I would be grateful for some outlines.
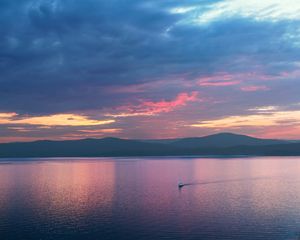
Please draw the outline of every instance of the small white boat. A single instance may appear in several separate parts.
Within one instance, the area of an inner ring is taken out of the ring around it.
[[[181,188],[185,185],[181,182],[178,183],[178,188]]]

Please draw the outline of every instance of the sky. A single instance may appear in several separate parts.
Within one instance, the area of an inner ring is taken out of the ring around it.
[[[50,139],[65,140],[69,139],[113,137],[141,139],[158,138],[196,137],[221,132],[231,132],[266,138],[300,139],[300,0],[294,0],[160,0],[62,0],[0,0],[0,142],[29,141],[40,139]]]

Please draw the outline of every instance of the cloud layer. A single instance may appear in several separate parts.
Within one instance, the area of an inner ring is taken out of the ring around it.
[[[277,0],[258,1],[254,0],[245,2],[241,0],[219,1],[192,0],[183,2],[179,0],[156,1],[120,0],[101,1],[93,0],[78,1],[72,0],[2,0],[0,4],[0,116],[13,113],[20,118],[43,120],[32,124],[22,121],[22,129],[13,122],[0,122],[1,141],[24,139],[53,138],[59,139],[94,136],[98,132],[100,136],[112,135],[131,138],[164,137],[173,137],[209,134],[220,129],[208,127],[191,127],[200,122],[211,121],[219,121],[236,116],[243,118],[249,115],[249,110],[265,106],[275,106],[279,108],[287,108],[289,112],[299,110],[300,22],[300,2],[291,0],[287,3]],[[82,118],[87,123],[82,129],[67,120],[63,127],[47,123],[54,117],[61,116]],[[252,125],[239,128],[238,132],[267,137],[269,130],[262,131],[261,125]],[[102,130],[95,127],[95,122],[105,121],[109,116],[114,118],[110,130]],[[282,126],[272,124],[272,130],[277,136],[296,137],[286,134]],[[291,114],[280,115],[280,119],[290,120]],[[40,125],[47,125],[49,129],[40,129]],[[228,126],[227,130],[236,130]]]

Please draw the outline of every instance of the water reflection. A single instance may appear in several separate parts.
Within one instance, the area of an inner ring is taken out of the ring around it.
[[[75,161],[71,163],[62,162],[45,164],[40,165],[39,169],[32,169],[32,179],[30,181],[36,183],[31,185],[32,191],[31,190],[32,197],[37,205],[41,204],[40,208],[45,205],[45,200],[47,201],[48,211],[53,211],[57,214],[62,213],[66,215],[87,215],[91,213],[95,204],[98,208],[102,208],[107,210],[111,209],[111,205],[114,192],[114,163],[110,162],[106,162],[100,165],[93,162],[88,163]],[[94,204],[88,204],[91,199]],[[37,175],[33,174],[37,171],[39,172]],[[41,181],[44,184],[40,184]]]
[[[284,239],[291,239],[300,229],[300,183],[299,179],[300,159],[295,158],[212,159],[177,159],[64,159],[18,162],[10,164],[0,164],[0,231],[3,239],[144,239]],[[179,191],[177,185],[179,179],[188,184]]]
[[[31,218],[37,221],[57,221],[61,224],[67,224],[71,222],[78,224],[83,219],[87,217],[93,212],[96,206],[98,210],[103,208],[106,212],[111,211],[115,180],[114,162],[103,162],[97,165],[97,162],[71,161],[53,161],[37,162],[9,164],[0,165],[0,186],[1,192],[0,211],[3,215],[7,209],[13,208],[27,210]]]

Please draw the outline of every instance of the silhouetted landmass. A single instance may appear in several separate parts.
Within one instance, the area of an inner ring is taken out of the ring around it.
[[[60,141],[41,141],[29,142],[7,143],[0,144],[0,157],[91,157],[138,156],[180,156],[184,155],[189,156],[196,155],[205,156],[209,155],[212,156],[233,156],[237,155],[256,156],[300,156],[300,143],[282,140],[263,139],[253,138],[248,136],[229,133],[222,133],[204,137],[194,138],[173,139],[151,140],[131,140],[115,138],[91,139]]]
[[[250,137],[245,135],[241,135],[230,133],[220,133],[203,137],[186,138],[178,139],[173,139],[151,140],[145,140],[146,142],[159,143],[164,143],[172,146],[188,148],[193,148],[214,147],[231,147],[239,145],[252,146],[268,145],[283,144],[287,141],[280,140],[266,139],[262,139]]]

